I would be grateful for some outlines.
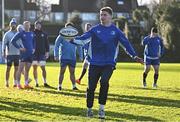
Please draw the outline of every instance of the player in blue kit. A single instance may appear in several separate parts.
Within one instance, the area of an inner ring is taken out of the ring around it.
[[[72,83],[73,88],[71,89],[76,90],[78,90],[76,86],[75,77],[76,58],[76,53],[77,47],[75,45],[68,42],[66,40],[63,36],[60,35],[56,38],[54,52],[54,56],[55,60],[59,60],[60,64],[60,69],[59,80],[59,84],[58,89],[59,91],[62,90],[62,83],[64,78],[64,74],[66,70],[67,66],[68,66],[70,74],[70,78]],[[65,27],[73,27],[73,24],[71,23],[66,23]]]
[[[163,55],[164,51],[163,41],[158,35],[158,33],[157,28],[153,27],[151,30],[151,34],[150,35],[145,37],[142,43],[145,47],[144,52],[144,61],[146,65],[145,66],[143,76],[143,87],[146,87],[147,86],[146,79],[147,76],[149,71],[150,71],[151,65],[152,65],[155,72],[154,75],[154,80],[153,87],[156,88],[157,88],[157,82],[159,74],[160,57]]]
[[[92,118],[93,114],[93,113],[92,109],[94,100],[94,94],[97,84],[97,83],[100,78],[100,83],[99,102],[100,106],[99,107],[99,113],[98,111],[99,118],[103,119],[105,118],[105,114],[104,107],[106,103],[108,93],[109,83],[109,79],[110,79],[114,69],[115,69],[116,61],[119,49],[119,43],[127,53],[128,54],[135,60],[143,64],[143,60],[137,56],[134,50],[128,40],[120,29],[119,29],[113,24],[112,23],[112,18],[113,12],[111,8],[109,7],[103,7],[100,11],[100,21],[101,23],[93,27],[89,31],[85,33],[81,36],[77,37],[69,42],[74,43],[82,45],[89,43],[89,62],[90,62],[88,79],[87,98],[86,100],[87,104],[87,116]],[[91,38],[91,40],[88,39]]]
[[[28,89],[33,87],[29,86],[29,80],[28,82],[29,76],[29,72],[33,58],[33,54],[35,50],[34,33],[30,31],[30,23],[29,21],[25,21],[23,24],[24,27],[24,31],[20,32],[19,32],[13,37],[12,42],[13,45],[20,50],[20,63],[18,68],[17,77],[18,83],[17,81],[17,86],[20,90],[22,87],[20,83],[21,74],[24,68],[25,68],[24,75],[25,79],[25,83],[24,88]],[[23,46],[18,44],[17,41],[19,40],[21,39]]]

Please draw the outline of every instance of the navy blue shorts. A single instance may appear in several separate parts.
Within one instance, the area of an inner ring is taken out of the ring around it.
[[[76,64],[76,61],[74,60],[70,60],[62,59],[60,62],[60,66],[63,67],[69,66],[75,68]]]
[[[24,57],[20,57],[20,62],[25,62],[32,63],[33,59],[33,55],[31,55]]]
[[[145,58],[144,61],[146,65],[160,65],[160,59],[153,59]]]
[[[14,66],[19,66],[19,60],[20,56],[18,55],[8,55],[7,58],[7,66],[12,66],[12,63],[14,63]]]
[[[45,55],[33,55],[33,61],[46,61],[46,59]]]

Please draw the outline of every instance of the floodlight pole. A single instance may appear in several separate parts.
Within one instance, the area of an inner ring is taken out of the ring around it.
[[[4,0],[2,0],[2,38],[4,34],[4,27],[5,29],[4,20],[4,7],[5,9],[4,4]]]

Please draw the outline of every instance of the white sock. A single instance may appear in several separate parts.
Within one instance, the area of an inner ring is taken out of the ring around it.
[[[6,81],[5,83],[6,85],[9,84],[9,81]]]
[[[44,84],[46,84],[47,83],[45,78],[43,78]]]
[[[99,107],[100,110],[104,110],[104,105],[100,104]]]
[[[17,82],[17,85],[20,85],[20,81],[17,80],[16,84]]]
[[[92,110],[92,108],[87,108],[88,110]]]
[[[76,86],[76,84],[73,84],[73,88],[77,87]]]
[[[25,82],[25,85],[29,85],[29,81],[27,79]]]
[[[38,84],[38,79],[34,79],[36,84]]]
[[[57,87],[61,87],[62,89],[62,84],[58,84],[60,85]]]
[[[14,85],[17,85],[17,80],[14,80]]]

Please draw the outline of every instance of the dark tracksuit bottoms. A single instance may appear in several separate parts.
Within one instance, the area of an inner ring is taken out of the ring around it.
[[[86,103],[87,101],[87,106],[88,108],[92,108],[94,100],[94,94],[99,78],[100,80],[100,87],[99,96],[98,101],[99,99],[99,104],[105,105],[106,103],[108,93],[109,83],[109,79],[111,78],[114,68],[115,70],[114,66],[109,65],[101,66],[94,65],[90,65],[89,69],[88,80],[87,96]]]

